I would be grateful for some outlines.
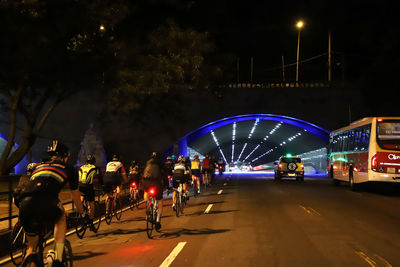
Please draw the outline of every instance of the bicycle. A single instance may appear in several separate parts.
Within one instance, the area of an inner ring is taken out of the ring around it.
[[[17,266],[21,265],[25,256],[27,247],[26,241],[26,235],[20,222],[18,221],[17,221],[13,228],[9,241],[10,255],[11,260],[15,266]]]
[[[133,210],[136,205],[136,209],[139,205],[139,191],[135,181],[130,184],[130,188],[129,201],[130,209]]]
[[[194,175],[193,174],[192,179],[193,193],[194,197],[197,197],[199,194],[198,181],[198,177]]]
[[[46,245],[46,239],[47,239],[52,235],[53,231],[48,231],[44,230],[39,233],[39,238],[37,246],[38,252],[34,253],[31,254],[26,257],[22,264],[22,267],[30,266],[34,266],[39,267],[50,265],[47,261],[47,257],[45,260],[44,250]],[[72,248],[69,241],[65,238],[64,245],[64,250],[62,262],[64,266],[68,267],[72,267],[73,265],[73,259]]]
[[[174,204],[175,205],[175,209],[176,217],[179,217],[179,213],[183,214],[184,206],[186,202],[186,197],[184,197],[183,186],[182,182],[181,184],[180,182],[178,188],[174,188],[172,189],[176,192]]]
[[[101,205],[97,202],[99,201],[94,201],[95,207],[95,216],[96,216],[96,210],[98,215],[98,216],[92,220],[87,216],[88,217],[83,217],[79,215],[78,215],[75,226],[76,233],[78,237],[78,238],[82,239],[88,227],[95,233],[97,233],[101,223],[100,206]],[[89,202],[86,197],[85,195],[82,203],[85,214],[89,214]],[[93,227],[89,227],[92,225],[93,223]]]
[[[122,213],[121,207],[122,207],[121,201],[118,193],[117,196],[113,196],[116,191],[116,189],[114,189],[112,193],[108,195],[106,202],[106,209],[109,208],[106,211],[105,218],[105,220],[108,225],[111,224],[112,218],[114,214],[115,218],[119,221],[121,219]]]
[[[210,170],[205,170],[203,174],[203,180],[204,190],[206,189],[210,182],[211,178]]]
[[[146,210],[146,230],[148,238],[151,239],[153,230],[155,228],[158,212],[158,205],[156,199],[155,200],[156,188],[154,187],[150,187],[147,191]],[[158,230],[155,231],[159,232]]]

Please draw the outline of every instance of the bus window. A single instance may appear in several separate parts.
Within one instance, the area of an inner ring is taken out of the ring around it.
[[[378,122],[377,127],[377,141],[380,147],[385,148],[383,149],[399,150],[400,148],[400,120],[392,120],[388,121]]]
[[[361,145],[360,148],[361,151],[368,151],[369,147],[370,135],[370,130],[371,126],[370,124],[362,127]]]
[[[357,151],[359,151],[361,146],[361,142],[362,130],[361,128],[357,128],[354,132],[354,149],[352,150]]]
[[[354,131],[349,131],[348,136],[348,147],[347,151],[354,151]]]

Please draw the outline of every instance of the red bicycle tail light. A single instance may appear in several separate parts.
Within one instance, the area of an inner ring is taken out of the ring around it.
[[[371,159],[371,169],[375,171],[377,171],[378,167],[377,160],[377,155],[375,154]]]
[[[131,187],[136,187],[136,183],[134,182],[132,182],[131,185]]]
[[[281,164],[279,164],[278,167],[281,168],[284,166]]]
[[[155,188],[150,188],[148,192],[149,194],[153,196],[153,194],[154,196],[156,192]]]
[[[384,120],[382,118],[378,118],[377,120],[378,122],[382,122]]]

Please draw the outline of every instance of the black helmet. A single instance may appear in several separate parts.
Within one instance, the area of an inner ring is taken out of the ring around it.
[[[94,155],[90,154],[88,154],[86,158],[86,162],[90,164],[94,164],[96,163],[96,159]]]
[[[67,146],[57,140],[53,140],[51,144],[47,147],[47,153],[50,155],[54,155],[64,157],[69,156],[69,151]]]
[[[132,160],[131,162],[131,166],[136,166],[137,164],[136,160]]]
[[[119,161],[120,159],[119,155],[115,154],[112,156],[112,161]]]

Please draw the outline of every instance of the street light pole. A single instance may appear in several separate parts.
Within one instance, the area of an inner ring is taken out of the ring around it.
[[[301,30],[304,25],[303,21],[298,21],[296,25],[296,26],[298,29],[298,36],[297,51],[297,55],[296,72],[296,82],[298,82],[299,74],[299,58],[300,42],[300,34]]]

